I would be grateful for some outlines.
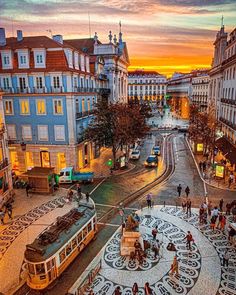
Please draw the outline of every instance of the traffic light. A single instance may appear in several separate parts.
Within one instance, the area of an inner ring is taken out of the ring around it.
[[[112,159],[109,159],[107,163],[107,165],[111,167],[112,165],[113,167],[113,163]]]

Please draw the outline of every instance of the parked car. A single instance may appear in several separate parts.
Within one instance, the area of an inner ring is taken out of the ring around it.
[[[138,149],[134,149],[136,150],[131,151],[130,155],[130,159],[134,160],[138,160],[140,157],[140,151]]]
[[[160,153],[160,146],[154,146],[152,149],[152,154],[154,155],[158,155],[159,157]]]
[[[72,183],[77,181],[80,182],[93,182],[94,174],[93,172],[80,172],[74,171],[73,167],[66,167],[60,171],[59,178],[59,183]]]
[[[178,132],[184,132],[184,133],[188,132],[189,126],[188,125],[185,125],[181,126],[178,130]]]
[[[146,159],[145,163],[145,167],[154,167],[158,166],[158,159],[157,155],[148,155],[150,156]]]

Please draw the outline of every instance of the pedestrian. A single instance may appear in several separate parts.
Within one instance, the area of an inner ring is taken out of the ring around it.
[[[89,198],[90,196],[89,192],[86,192],[86,201],[89,202]]]
[[[187,213],[187,218],[189,214],[189,217],[191,217],[191,201],[192,200],[188,199],[186,204],[187,210],[186,215]]]
[[[158,227],[157,226],[152,230],[152,234],[153,240],[156,240],[156,238],[158,231]]]
[[[184,213],[186,210],[186,202],[185,199],[182,203],[182,209]]]
[[[233,244],[233,239],[236,234],[236,230],[231,226],[229,226],[228,233],[228,238],[229,242]]]
[[[227,219],[226,221],[226,216],[224,215],[223,214],[222,219],[220,225],[221,232],[222,230],[224,233],[226,223]]]
[[[227,266],[225,267],[228,268],[228,264],[229,260],[230,256],[229,258],[229,254],[228,250],[226,250],[223,256],[223,267]]]
[[[138,285],[136,282],[133,284],[132,291],[133,295],[138,295],[139,290]]]
[[[202,164],[202,167],[204,173],[206,170],[206,162],[205,160]]]
[[[145,295],[152,295],[153,293],[151,287],[150,287],[148,282],[146,282],[144,287],[145,293]]]
[[[140,243],[137,239],[134,244],[135,252],[135,256],[138,257],[141,250],[141,248],[142,250],[141,245]]]
[[[2,225],[4,225],[4,221],[5,213],[1,207],[0,212],[0,220]]]
[[[12,204],[11,203],[7,203],[5,207],[6,209],[6,213],[7,213],[9,218],[12,220]]]
[[[236,206],[235,204],[231,211],[233,216],[233,222],[236,222]]]
[[[220,228],[223,217],[222,213],[220,211],[218,218],[218,222],[216,228],[219,229]]]
[[[171,270],[170,274],[173,275],[174,274],[178,275],[179,273],[179,267],[178,263],[177,256],[174,256],[174,258],[171,266]]]
[[[199,224],[202,224],[204,220],[204,208],[202,204],[199,210]]]
[[[231,170],[230,175],[228,181],[229,185],[228,188],[230,188],[232,183],[234,182],[235,178],[233,173]]]
[[[67,203],[71,202],[73,198],[73,191],[70,189],[69,188],[67,195]]]
[[[187,248],[187,249],[191,251],[191,242],[194,242],[194,240],[190,231],[188,231],[187,234],[183,240],[186,240]]]
[[[186,196],[188,198],[190,191],[189,187],[187,186],[185,190]]]
[[[25,190],[26,188],[26,194],[28,198],[29,196],[29,192],[31,188],[30,184],[28,183],[27,182],[26,186]]]
[[[154,257],[156,260],[157,256],[159,256],[160,247],[158,242],[156,243],[154,243],[152,247],[152,251],[154,252]]]
[[[122,295],[120,288],[120,286],[117,286],[116,289],[115,289],[113,294],[116,295]]]
[[[150,208],[151,208],[151,202],[152,202],[151,198],[151,194],[149,192],[146,197],[147,207]]]
[[[208,215],[210,218],[211,214],[212,208],[212,203],[210,200],[207,206],[208,211]]]
[[[223,204],[224,202],[222,198],[219,203],[219,209],[222,213],[223,209]]]
[[[177,188],[178,195],[180,198],[181,195],[182,187],[180,183]]]
[[[213,232],[215,229],[216,222],[217,218],[217,215],[216,217],[215,215],[211,217],[210,226]]]
[[[212,216],[216,216],[216,219],[218,217],[219,213],[219,208],[218,210],[217,206],[215,206],[211,213]]]
[[[231,205],[232,204],[228,203],[226,205],[226,215],[230,215],[231,209]]]
[[[77,193],[77,195],[80,200],[81,197],[81,193],[82,193],[80,184],[78,182],[76,187]]]
[[[199,168],[202,173],[202,164],[203,164],[201,160],[199,163]]]

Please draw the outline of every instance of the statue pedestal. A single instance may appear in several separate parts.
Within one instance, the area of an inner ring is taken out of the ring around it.
[[[124,228],[123,234],[121,238],[121,248],[120,246],[121,252],[121,256],[126,256],[130,255],[131,252],[135,252],[135,249],[134,244],[136,240],[138,240],[143,248],[143,240],[139,231],[126,231]]]

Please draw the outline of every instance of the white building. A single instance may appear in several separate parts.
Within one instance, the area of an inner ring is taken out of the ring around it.
[[[202,74],[201,74],[198,76],[193,78],[192,81],[192,91],[191,102],[195,105],[197,105],[200,111],[203,112],[207,111],[208,102],[209,82],[210,79],[208,74],[206,73]]]
[[[152,101],[163,102],[165,97],[166,91],[166,83],[167,81],[165,76],[161,75],[157,72],[156,71],[152,71],[136,70],[137,71],[133,71],[129,72],[128,79],[128,99],[131,100],[137,99],[141,101]]]

